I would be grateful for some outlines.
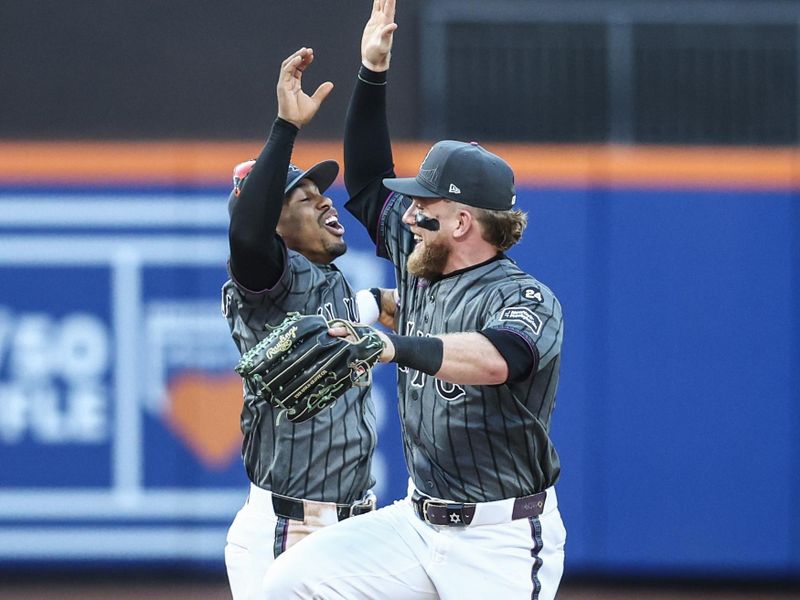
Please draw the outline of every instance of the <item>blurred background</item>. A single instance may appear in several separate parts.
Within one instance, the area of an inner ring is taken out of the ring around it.
[[[551,431],[563,461],[558,499],[568,532],[566,571],[559,598],[800,598],[800,112],[800,3],[763,1],[399,0],[388,109],[399,175],[413,175],[431,142],[444,138],[476,140],[510,160],[517,177],[519,205],[529,212],[529,228],[510,256],[556,292],[564,308],[566,331],[560,388]],[[274,87],[280,62],[301,45],[315,48],[315,63],[304,78],[307,91],[328,79],[337,86],[315,119],[299,136],[293,161],[305,166],[324,158],[340,158],[344,114],[358,67],[361,30],[370,10],[370,0],[243,1],[0,1],[0,598],[228,598],[222,552],[226,530],[248,489],[239,456],[240,380],[231,370],[238,357],[219,309],[219,290],[226,278],[228,193],[232,165],[258,154],[276,112]],[[374,467],[382,505],[404,495],[405,479],[391,368],[380,367],[374,392],[380,411],[380,444]],[[374,257],[368,238],[352,220],[346,220],[349,253],[337,261],[355,287],[391,286],[391,270]],[[340,208],[347,196],[340,180],[330,192]]]

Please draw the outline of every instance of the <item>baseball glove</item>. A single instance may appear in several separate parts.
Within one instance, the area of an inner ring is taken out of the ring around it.
[[[283,415],[294,423],[306,421],[330,406],[352,386],[369,384],[371,372],[383,349],[383,343],[373,328],[338,319],[329,321],[322,317],[291,313],[264,339],[243,355],[235,369],[253,392],[279,410],[278,423]],[[331,337],[326,330],[333,326],[345,326],[351,333],[346,337]]]

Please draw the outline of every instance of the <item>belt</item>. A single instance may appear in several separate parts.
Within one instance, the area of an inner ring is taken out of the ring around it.
[[[424,495],[414,489],[411,499],[412,504],[416,513],[419,518],[429,524],[443,526],[467,526],[473,522],[479,503],[458,503],[435,499]],[[508,500],[513,503],[510,516],[510,520],[540,516],[544,510],[547,497],[547,490],[536,494]],[[475,524],[496,524],[508,519],[490,519]],[[480,503],[486,505],[496,503]],[[506,503],[504,499],[501,503]]]
[[[304,500],[280,495],[273,493],[271,495],[272,504],[275,515],[289,519],[303,521],[305,518]],[[375,498],[372,494],[368,494],[364,499],[355,502],[351,504],[335,504],[338,520],[341,521],[350,517],[370,512],[375,509]],[[323,503],[333,505],[333,503]]]

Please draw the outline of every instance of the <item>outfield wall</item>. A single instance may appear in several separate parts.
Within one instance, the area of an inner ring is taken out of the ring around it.
[[[558,497],[568,530],[567,567],[569,573],[692,575],[766,578],[800,573],[800,250],[799,153],[794,149],[644,148],[604,146],[486,145],[509,159],[517,174],[519,205],[529,212],[529,228],[511,257],[555,291],[564,306],[566,328],[561,382],[552,432],[564,464]],[[225,529],[247,492],[238,453],[239,382],[230,370],[237,357],[218,307],[227,250],[226,205],[231,165],[258,152],[260,143],[0,143],[0,569],[107,563],[173,564],[221,569]],[[376,370],[381,437],[376,469],[383,504],[404,494],[405,476],[389,366]],[[356,287],[391,284],[391,270],[372,256],[367,237],[351,219],[344,220],[350,251],[340,262]],[[429,144],[398,144],[395,158],[399,174],[413,174]],[[298,144],[294,159],[302,164],[341,154],[335,144]],[[330,193],[340,207],[346,195],[339,181]]]

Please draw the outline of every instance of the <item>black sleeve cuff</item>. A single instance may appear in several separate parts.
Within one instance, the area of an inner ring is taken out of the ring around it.
[[[524,338],[509,330],[490,328],[477,332],[483,335],[491,342],[506,361],[508,368],[508,377],[505,383],[513,383],[525,379],[535,371],[538,365],[538,353],[535,347],[531,347]]]
[[[299,132],[299,128],[295,125],[288,121],[280,117],[277,117],[273,125],[273,128],[279,130],[284,130],[286,133],[295,135]]]
[[[381,86],[386,85],[387,81],[388,70],[380,72],[375,72],[369,69],[362,64],[358,74],[358,79],[362,82],[368,84]]]

